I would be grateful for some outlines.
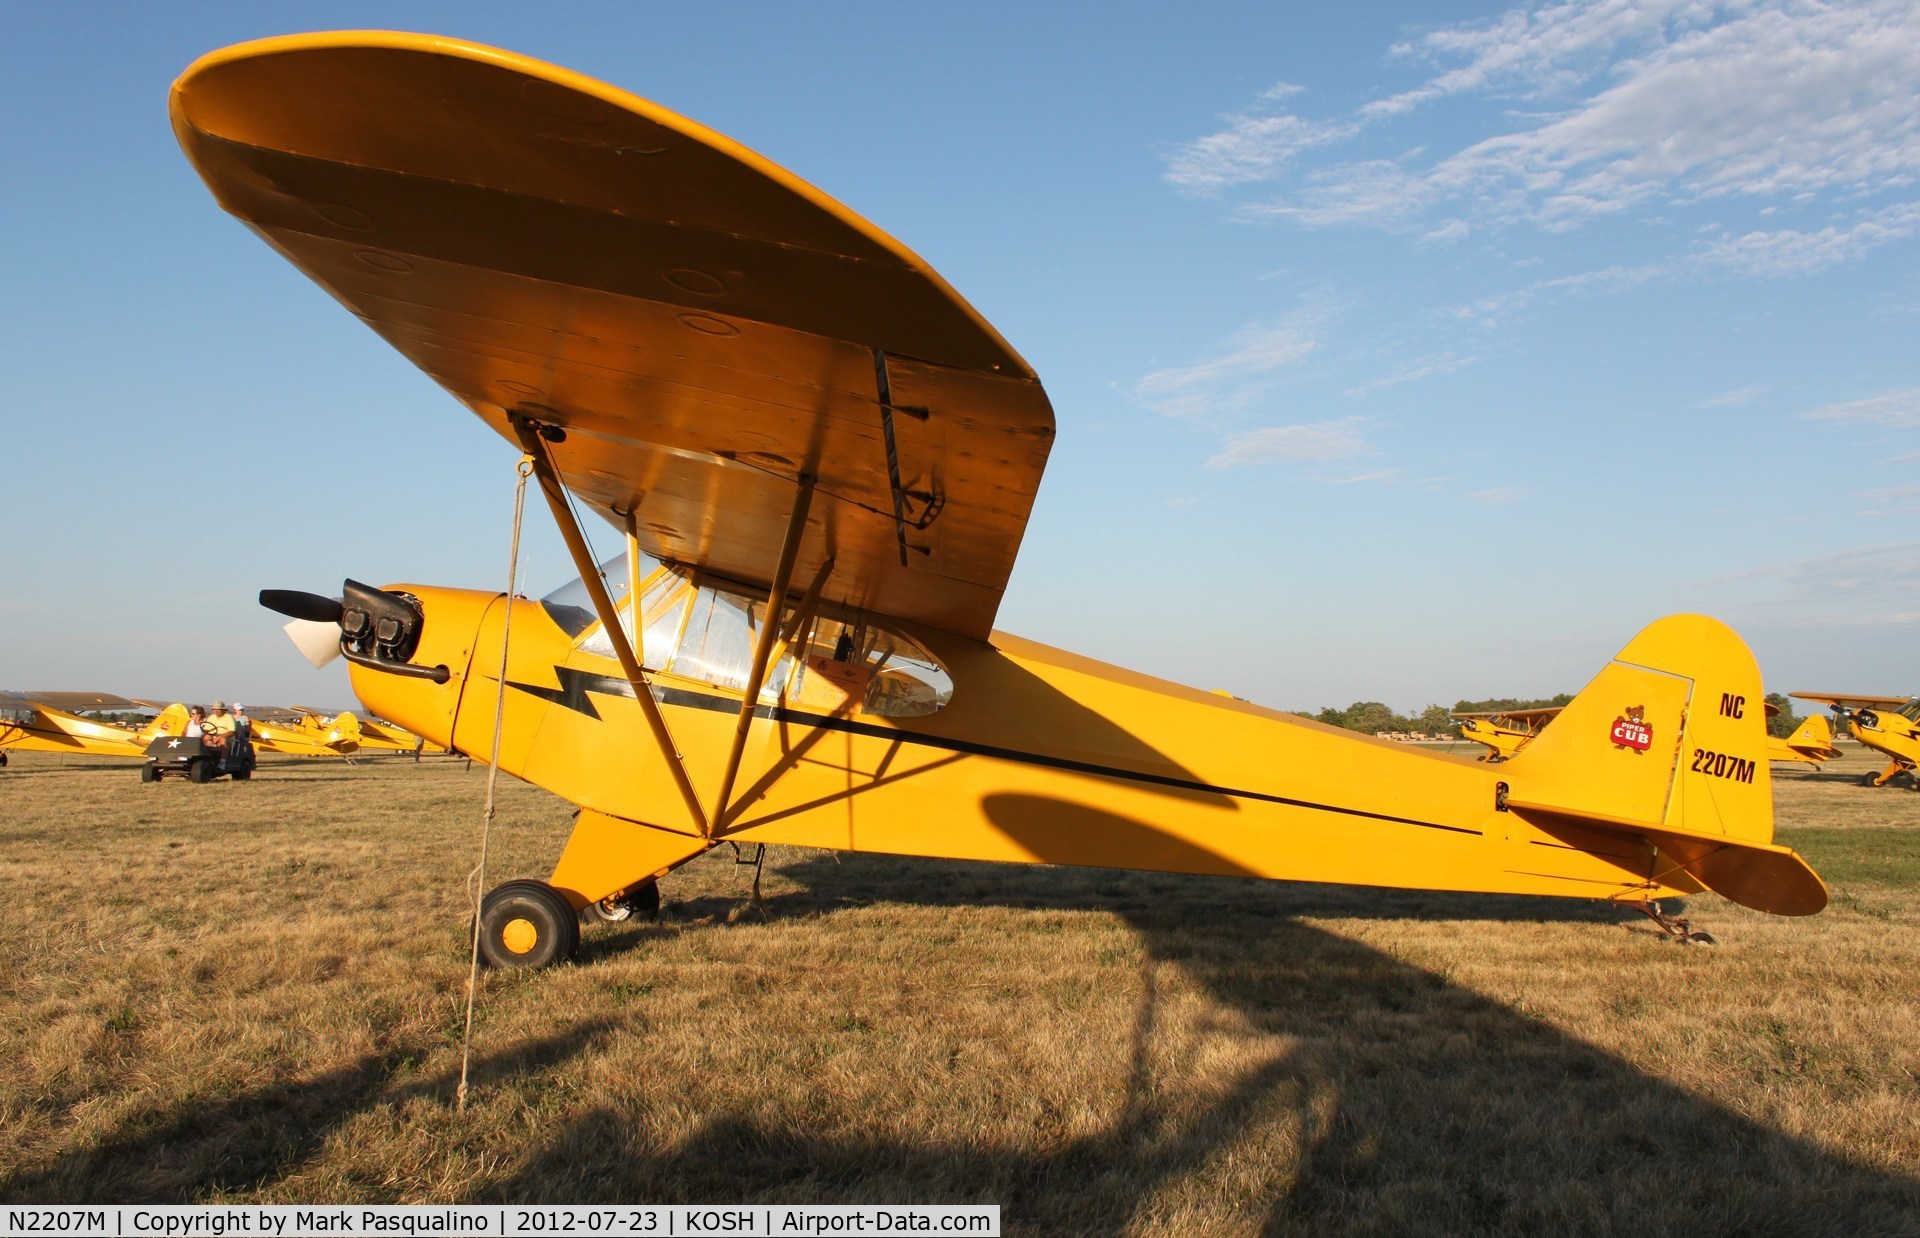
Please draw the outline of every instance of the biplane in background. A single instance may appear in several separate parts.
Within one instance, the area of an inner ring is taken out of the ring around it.
[[[1917,791],[1920,787],[1920,698],[1793,692],[1792,697],[1826,705],[1842,722],[1850,735],[1865,747],[1888,758],[1889,764],[1879,773],[1866,775],[1863,780],[1866,785],[1884,786],[1904,772]]]
[[[0,692],[0,767],[8,763],[7,750],[115,757],[144,757],[148,740],[166,731],[155,729],[157,719],[138,730],[82,715],[88,712],[145,713],[150,707],[128,698],[103,693],[43,692]]]
[[[1512,758],[1537,736],[1547,723],[1561,712],[1564,706],[1477,712],[1456,712],[1448,715],[1460,724],[1462,737],[1487,747],[1489,751],[1477,759],[1483,762],[1498,763]]]
[[[536,478],[581,576],[541,602],[484,590],[345,582],[340,598],[269,589],[261,601],[326,636],[366,708],[436,743],[486,758],[580,806],[569,840],[547,880],[511,880],[486,893],[478,916],[479,948],[497,966],[543,966],[573,953],[581,914],[617,917],[658,902],[657,878],[720,844],[788,844],[896,854],[1622,900],[1666,923],[1654,899],[1711,889],[1765,912],[1808,915],[1826,905],[1825,886],[1796,853],[1775,844],[1760,673],[1741,639],[1713,619],[1685,614],[1653,622],[1519,756],[1493,767],[1417,751],[1098,662],[992,630],[1055,432],[1050,403],[1028,364],[923,261],[866,220],[768,160],[671,111],[601,83],[509,52],[427,35],[352,32],[271,38],[203,56],[173,86],[175,134],[216,199],[509,442]],[[598,565],[567,492],[625,536],[626,555]]]

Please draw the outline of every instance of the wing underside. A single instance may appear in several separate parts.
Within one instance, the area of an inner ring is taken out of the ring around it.
[[[1050,404],[1027,364],[925,263],[874,226],[772,163],[672,112],[583,77],[502,51],[426,36],[363,32],[266,40],[204,57],[174,86],[175,133],[220,202],[505,438],[515,441],[514,415],[566,428],[554,460],[567,486],[618,528],[628,520],[647,553],[752,582],[770,578],[803,472],[818,482],[796,580],[833,558],[827,599],[984,637],[1016,554],[1054,432]]]

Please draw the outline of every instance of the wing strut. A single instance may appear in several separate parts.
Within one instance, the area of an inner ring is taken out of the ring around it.
[[[780,630],[779,616],[790,587],[795,563],[816,481],[814,474],[799,475],[794,505],[769,592],[766,608],[753,656],[753,661],[722,780],[714,803],[712,816],[717,830],[724,830],[731,794],[776,637]]]
[[[908,519],[907,510],[910,500],[923,499],[929,506],[914,526],[923,530],[937,515],[945,500],[936,503],[934,494],[917,495],[905,489],[901,475],[893,414],[897,411],[924,421],[931,415],[926,408],[893,404],[886,352],[874,349],[876,384],[900,563],[903,568],[908,566],[908,550],[921,550],[907,542]]]
[[[622,623],[588,550],[584,536],[566,502],[565,490],[552,463],[543,431],[565,435],[558,427],[547,428],[511,411],[508,417],[533,465],[543,493],[625,675],[633,690],[658,746],[667,757],[676,787],[702,837],[711,837],[712,828],[687,773],[684,757],[674,742],[652,692],[651,685],[628,639]],[[632,598],[633,607],[640,605],[638,597]]]

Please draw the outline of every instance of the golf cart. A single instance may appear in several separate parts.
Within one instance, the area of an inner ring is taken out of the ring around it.
[[[168,776],[184,777],[195,783],[205,783],[224,776],[236,781],[249,780],[256,763],[253,747],[243,734],[235,733],[222,745],[206,744],[202,737],[160,736],[148,744],[146,761],[141,768],[140,777],[143,783],[157,782]]]

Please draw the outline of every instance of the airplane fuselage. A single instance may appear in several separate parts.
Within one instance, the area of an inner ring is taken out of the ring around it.
[[[954,684],[950,701],[918,717],[877,717],[850,700],[837,709],[765,693],[752,721],[731,810],[706,833],[672,791],[670,756],[652,741],[633,691],[613,659],[585,650],[537,602],[513,602],[499,767],[582,806],[580,822],[551,883],[582,906],[652,877],[720,842],[785,844],[917,856],[1079,865],[1497,893],[1656,897],[1699,889],[1683,872],[1656,879],[1655,850],[1608,835],[1545,834],[1498,805],[1510,771],[1382,741],[1136,673],[1000,633],[986,643],[899,625],[944,665]],[[366,707],[429,739],[483,759],[492,751],[504,602],[500,595],[402,585],[427,615],[416,663],[449,667],[445,685],[355,666],[353,688]],[[695,788],[715,794],[741,707],[741,692],[662,669],[649,678]]]

